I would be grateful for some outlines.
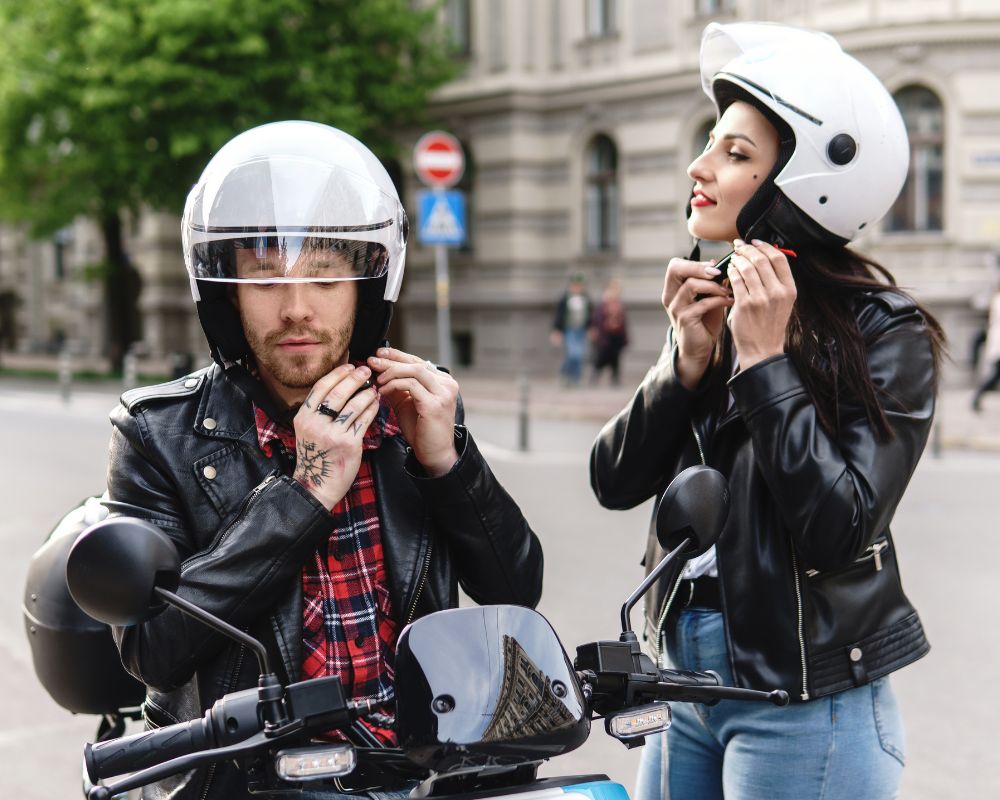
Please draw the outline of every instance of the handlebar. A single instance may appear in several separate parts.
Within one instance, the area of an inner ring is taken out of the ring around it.
[[[778,706],[786,706],[789,701],[788,693],[783,690],[762,691],[723,686],[721,677],[714,671],[697,672],[662,669],[659,672],[660,680],[657,686],[657,693],[663,700],[674,700],[684,702],[699,702],[711,705],[723,699],[766,701]]]
[[[86,768],[91,781],[96,784],[100,779],[128,772],[137,771],[185,755],[215,746],[204,717],[189,721],[133,735],[84,746],[84,757]]]

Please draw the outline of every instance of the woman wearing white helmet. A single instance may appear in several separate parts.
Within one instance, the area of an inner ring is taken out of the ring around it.
[[[629,406],[607,424],[593,445],[591,483],[602,505],[626,509],[660,494],[673,477],[691,464],[706,463],[727,475],[731,492],[729,519],[716,548],[661,578],[648,597],[645,637],[664,667],[718,671],[726,683],[754,689],[785,688],[794,700],[788,708],[726,700],[712,707],[676,703],[672,729],[645,747],[637,791],[639,798],[894,798],[904,762],[903,728],[887,676],[929,650],[918,616],[902,590],[888,526],[930,433],[943,333],[931,315],[895,286],[888,271],[845,246],[889,209],[906,179],[908,144],[900,114],[880,81],[825,34],[761,22],[708,26],[700,49],[703,86],[720,113],[706,149],[687,169],[693,183],[689,229],[696,238],[731,242],[735,252],[723,262],[671,259],[662,298],[671,325],[667,345]],[[664,555],[651,531],[645,562],[649,569]]]

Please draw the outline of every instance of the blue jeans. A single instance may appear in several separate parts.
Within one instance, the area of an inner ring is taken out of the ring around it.
[[[728,700],[712,706],[672,702],[673,723],[667,733],[648,737],[642,754],[635,793],[637,800],[761,800],[882,800],[896,797],[904,763],[904,737],[901,717],[887,677],[870,684],[803,703],[793,703],[781,709],[768,703]],[[668,646],[671,668],[718,671],[727,685],[733,683],[721,612],[704,609],[685,609]]]
[[[562,376],[569,383],[576,384],[580,382],[583,364],[586,353],[586,347],[587,341],[586,336],[587,332],[585,328],[569,329],[564,330],[564,358],[561,369]]]

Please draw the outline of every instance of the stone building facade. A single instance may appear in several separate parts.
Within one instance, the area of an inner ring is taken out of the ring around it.
[[[889,267],[900,281],[940,315],[952,342],[951,381],[967,380],[967,345],[981,325],[1000,250],[1000,6],[993,0],[447,0],[443,12],[463,52],[461,75],[436,92],[433,117],[465,145],[469,165],[460,187],[467,191],[471,238],[468,246],[450,251],[452,329],[456,366],[503,375],[554,375],[559,355],[547,344],[554,306],[571,273],[582,272],[594,297],[613,276],[621,280],[632,330],[625,371],[640,375],[662,345],[666,320],[658,301],[666,262],[690,249],[684,213],[690,182],[685,173],[712,123],[712,106],[700,90],[697,68],[699,37],[707,22],[766,19],[827,30],[877,74],[898,100],[910,131],[913,167],[903,196],[887,218],[858,241],[858,247]],[[99,352],[95,289],[77,269],[94,258],[92,236],[81,222],[59,242],[30,243],[14,230],[0,234],[0,292],[9,284],[24,292],[17,319],[20,350],[51,348],[56,331],[82,351]],[[204,355],[181,264],[176,219],[150,214],[130,225],[131,253],[143,276],[144,346],[155,357],[183,348]],[[435,268],[431,250],[413,244],[394,332],[405,348],[435,357]],[[415,215],[417,182],[407,158],[418,131],[407,137],[398,169],[407,210]]]

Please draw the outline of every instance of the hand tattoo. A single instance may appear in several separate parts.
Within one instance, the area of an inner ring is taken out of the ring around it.
[[[307,396],[304,401],[304,404],[307,408],[312,409],[311,399],[312,397],[312,391],[310,391],[310,392]]]
[[[356,420],[352,425],[353,432],[357,435],[363,430],[363,426],[361,420]]]
[[[317,487],[321,486],[325,477],[329,477],[330,464],[326,459],[328,450],[319,450],[314,442],[304,442],[300,441],[296,443],[297,459],[296,475],[304,482],[311,484]]]
[[[354,413],[349,411],[348,412],[342,413],[336,417],[335,421],[338,422],[346,423]]]

